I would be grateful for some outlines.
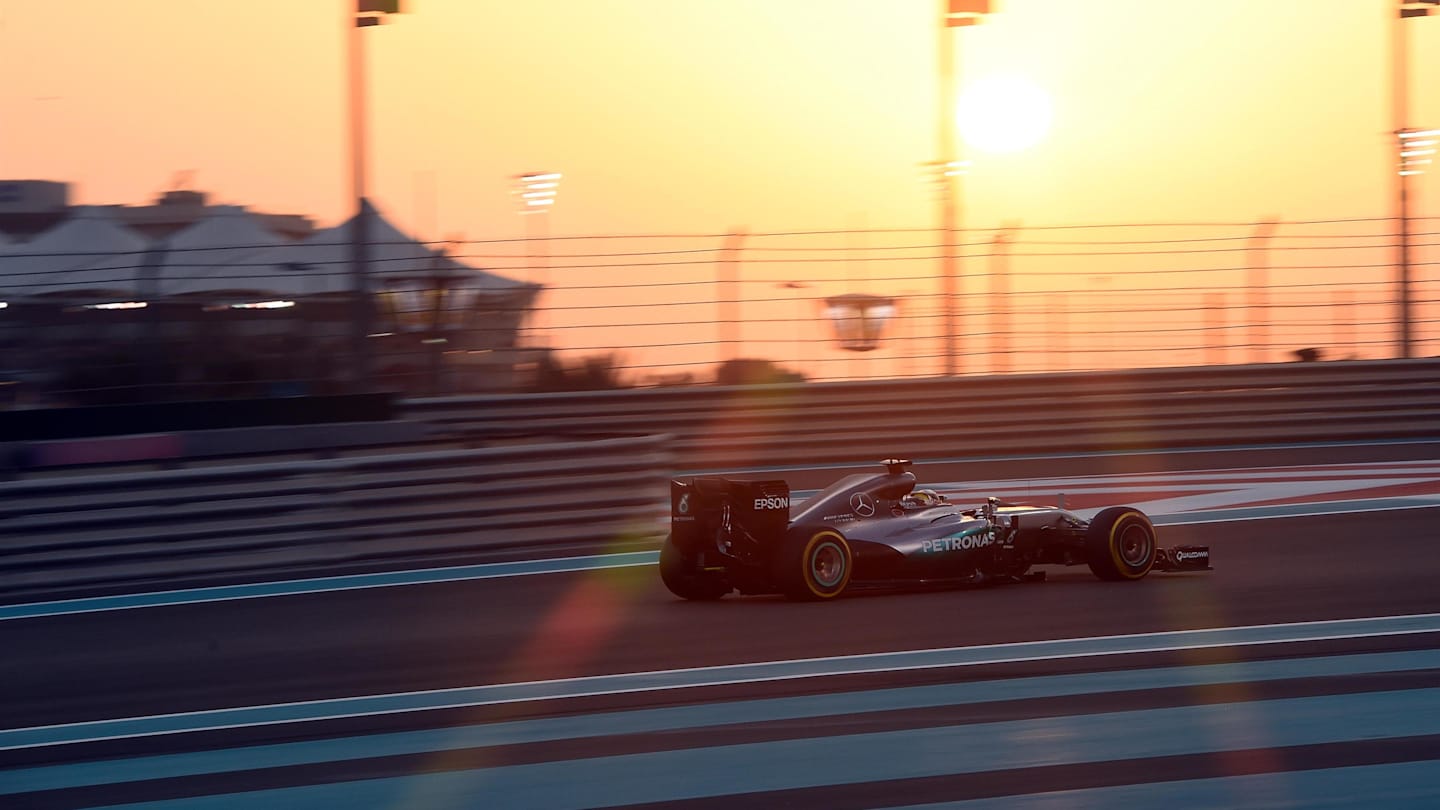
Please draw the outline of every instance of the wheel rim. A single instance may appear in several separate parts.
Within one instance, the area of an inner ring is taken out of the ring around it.
[[[1119,540],[1119,549],[1121,558],[1126,565],[1137,568],[1143,566],[1151,555],[1153,543],[1149,532],[1142,526],[1138,524],[1131,524],[1121,534]]]
[[[845,573],[845,555],[838,545],[832,541],[827,541],[816,547],[810,558],[810,572],[812,580],[820,587],[828,589],[836,586],[843,581]]]

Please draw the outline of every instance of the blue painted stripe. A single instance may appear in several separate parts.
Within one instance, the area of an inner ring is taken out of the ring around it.
[[[209,751],[20,769],[5,772],[0,795],[300,765],[624,734],[650,733],[738,724],[988,703],[1002,701],[1087,695],[1111,692],[1298,679],[1440,668],[1440,650],[1354,655],[1036,677],[720,703],[615,712],[596,715],[539,719]]]
[[[1409,810],[1440,807],[1440,761],[1422,761],[1141,784],[1109,787],[898,807],[890,810],[1012,810],[1022,801],[1026,810],[1074,810],[1078,808],[1145,808],[1162,807],[1168,810],[1274,810],[1278,808],[1326,808],[1330,810]]]
[[[128,805],[132,810],[182,808],[201,810],[279,806],[290,808],[380,808],[410,806],[421,796],[426,808],[523,807],[533,810],[563,810],[698,798],[1055,765],[1440,734],[1440,688],[1146,710],[766,742],[426,774]]]
[[[0,606],[0,621],[82,613],[154,607],[337,591],[582,571],[656,564],[659,552],[647,551],[627,553],[545,559],[387,572],[119,595]]]
[[[881,653],[596,676],[459,688],[98,721],[0,731],[0,750],[5,750],[216,729],[224,729],[530,701],[855,674],[1181,650],[1440,632],[1440,613],[1408,616],[1197,630]]]

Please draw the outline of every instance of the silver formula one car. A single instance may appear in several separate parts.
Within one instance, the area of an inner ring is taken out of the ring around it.
[[[1134,507],[1110,507],[1088,520],[1059,507],[1004,503],[992,498],[977,506],[956,505],[930,490],[918,489],[908,460],[887,459],[884,473],[849,475],[813,496],[792,514],[789,487],[784,480],[751,481],[704,477],[671,481],[671,531],[662,548],[659,567],[664,584],[676,595],[691,600],[715,600],[735,590],[743,594],[782,594],[795,599],[830,599],[855,586],[899,587],[932,584],[973,584],[1043,580],[1044,572],[1029,572],[1036,565],[1087,565],[1100,580],[1139,580],[1152,571],[1210,571],[1210,548],[1202,546],[1159,547],[1151,520]]]

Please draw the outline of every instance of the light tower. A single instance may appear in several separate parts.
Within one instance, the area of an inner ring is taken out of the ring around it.
[[[549,236],[549,215],[558,200],[558,191],[563,175],[558,172],[525,172],[513,177],[512,193],[515,197],[517,214],[525,217],[526,232],[527,261],[533,281],[544,290],[549,260],[548,242]],[[535,313],[535,330],[538,343],[544,336],[541,310],[537,307]]]
[[[1440,5],[1440,0],[1401,0],[1393,28],[1392,71],[1393,111],[1397,153],[1396,176],[1396,218],[1398,225],[1397,263],[1398,353],[1401,358],[1411,358],[1413,350],[1411,276],[1409,245],[1410,216],[1409,207],[1411,178],[1424,171],[1418,167],[1429,163],[1429,156],[1434,154],[1434,138],[1440,131],[1411,129],[1408,125],[1408,45],[1406,19],[1431,15],[1429,6]]]
[[[992,10],[991,0],[940,0],[937,58],[937,145],[941,203],[939,213],[940,249],[942,293],[944,374],[951,377],[959,371],[956,347],[956,331],[958,327],[958,302],[961,265],[954,244],[960,225],[961,209],[959,197],[959,180],[961,163],[956,156],[954,90],[957,79],[955,44],[950,29],[978,25]]]
[[[372,366],[369,339],[374,320],[374,306],[369,287],[368,220],[371,207],[367,199],[366,177],[367,171],[367,128],[365,52],[361,29],[384,24],[387,16],[402,12],[400,0],[356,0],[354,13],[347,15],[348,73],[350,101],[349,118],[352,195],[355,213],[349,228],[350,254],[350,273],[353,299],[351,325],[353,371],[357,385],[368,385]]]

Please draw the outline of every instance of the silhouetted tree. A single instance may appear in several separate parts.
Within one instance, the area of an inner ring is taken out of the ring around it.
[[[537,362],[534,382],[531,390],[541,392],[612,390],[627,387],[621,377],[622,362],[618,355],[611,353],[587,356],[579,359],[572,364],[568,364],[554,352],[545,352]]]
[[[805,376],[797,372],[790,371],[769,360],[740,358],[723,362],[716,369],[716,383],[720,385],[752,385],[786,383],[805,383]]]

